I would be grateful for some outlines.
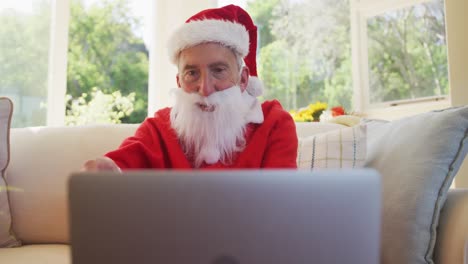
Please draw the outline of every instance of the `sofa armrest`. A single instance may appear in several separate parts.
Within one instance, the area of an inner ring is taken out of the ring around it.
[[[440,264],[466,264],[468,260],[468,256],[466,256],[468,249],[468,189],[451,189],[448,193],[447,199],[444,206],[441,211],[437,233],[437,236],[434,255],[435,263]]]

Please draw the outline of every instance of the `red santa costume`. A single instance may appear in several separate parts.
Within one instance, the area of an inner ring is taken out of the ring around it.
[[[196,167],[206,169],[235,168],[297,168],[296,161],[298,143],[294,121],[290,115],[283,109],[278,101],[268,101],[260,104],[256,97],[262,94],[263,86],[257,75],[256,63],[257,29],[247,12],[236,6],[230,5],[224,7],[204,10],[188,19],[183,26],[176,30],[169,42],[169,53],[173,63],[177,64],[178,56],[182,50],[204,43],[212,42],[221,44],[231,49],[241,56],[249,70],[250,75],[246,90],[242,96],[249,104],[249,109],[245,116],[245,132],[242,150],[232,155],[233,159],[228,163],[219,160],[214,162],[204,162]],[[171,121],[171,112],[175,108],[165,108],[156,112],[154,117],[146,119],[137,130],[134,136],[127,138],[118,149],[105,154],[110,158],[122,169],[160,168],[189,169],[194,168],[193,159],[187,155],[180,136],[175,129]]]

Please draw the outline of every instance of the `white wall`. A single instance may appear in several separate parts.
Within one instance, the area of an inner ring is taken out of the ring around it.
[[[468,62],[468,28],[468,17],[466,13],[468,10],[468,1],[464,0],[446,0],[446,23],[447,31],[448,51],[449,73],[451,97],[451,104],[455,106],[468,104],[468,73],[466,65]],[[455,180],[455,186],[458,188],[468,188],[468,159],[465,158],[465,161],[460,170],[459,175]],[[462,175],[465,177],[458,177]]]
[[[467,15],[468,7],[468,1],[464,0],[446,0],[446,23],[447,31],[448,51],[449,71],[452,105],[464,105],[468,104],[468,72],[466,66],[468,62],[468,19]]]

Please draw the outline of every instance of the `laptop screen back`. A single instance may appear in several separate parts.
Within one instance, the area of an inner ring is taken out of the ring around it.
[[[206,171],[132,171],[122,175],[110,173],[80,173],[72,175],[69,187],[70,200],[72,255],[73,264],[111,263],[116,264],[141,263],[188,264],[283,264],[287,263],[302,264],[348,263],[355,264],[377,264],[379,259],[380,209],[380,179],[376,171],[363,169],[343,171],[319,171],[311,172],[284,170]]]

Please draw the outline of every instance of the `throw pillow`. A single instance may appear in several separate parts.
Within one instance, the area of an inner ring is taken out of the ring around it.
[[[422,264],[433,264],[433,253],[440,211],[444,204],[448,190],[457,172],[467,153],[468,106],[426,113],[390,122],[366,120],[368,141],[366,166],[376,169],[382,175],[383,201],[381,259],[383,264],[403,263]]]
[[[349,115],[342,115],[330,119],[328,122],[330,122],[340,124],[351,127],[352,126],[358,125],[360,123],[361,117],[357,116]]]
[[[4,178],[4,173],[9,161],[9,134],[10,124],[13,107],[12,102],[8,98],[0,97],[0,174],[1,172],[0,179],[0,248],[5,247],[10,247],[19,246],[19,242],[12,233],[11,226],[11,217],[8,194],[9,188]]]
[[[363,167],[366,155],[366,125],[359,125],[357,126],[349,127],[333,130],[329,132],[318,134],[303,138],[299,138],[298,156],[297,160],[298,168],[311,170],[317,168],[354,168]]]

